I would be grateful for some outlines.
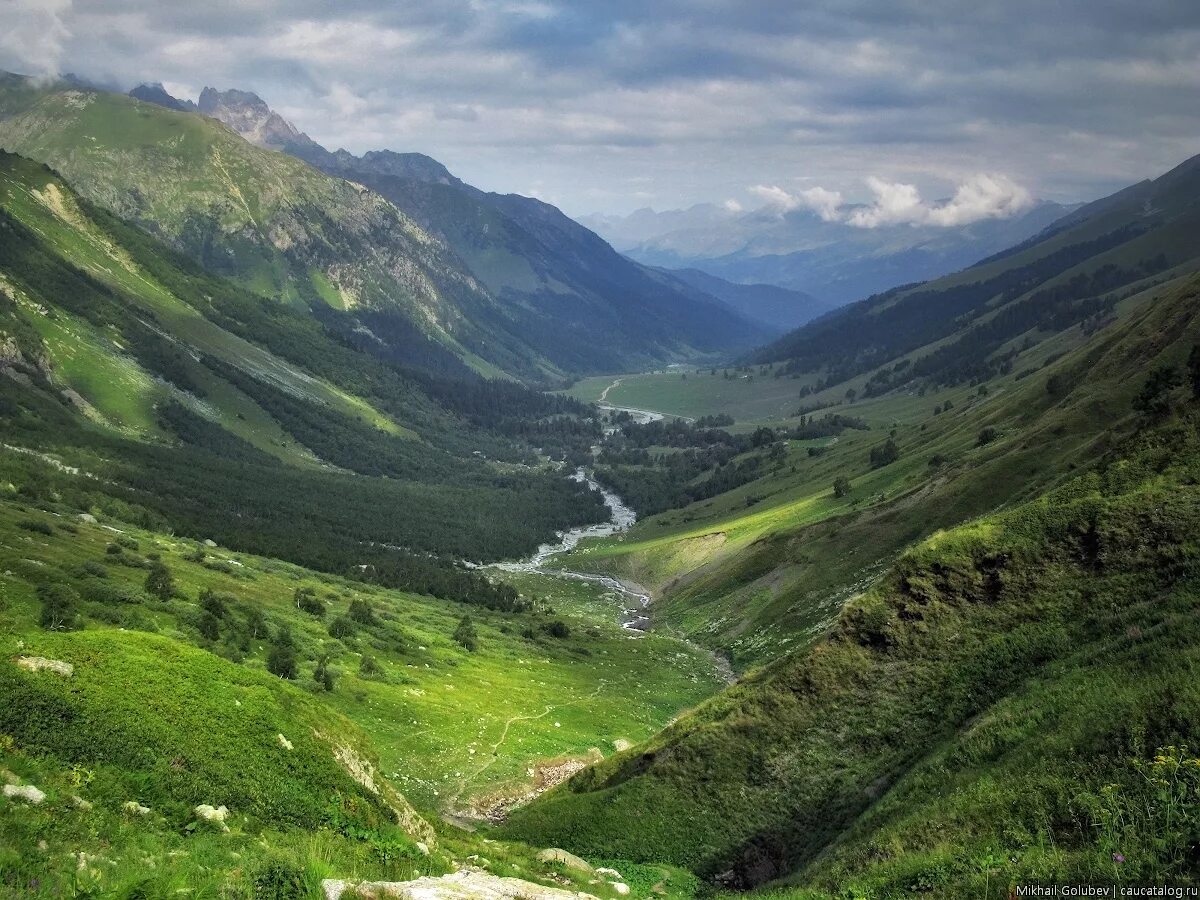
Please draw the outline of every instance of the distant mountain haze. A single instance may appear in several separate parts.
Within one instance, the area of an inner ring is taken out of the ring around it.
[[[860,227],[843,219],[831,221],[809,207],[784,210],[770,206],[744,212],[709,203],[663,213],[644,208],[626,216],[592,216],[581,219],[622,252],[645,264],[673,268],[694,268],[736,283],[767,283],[806,293],[837,306],[898,285],[927,280],[958,270],[1000,250],[1031,237],[1075,208],[1042,201],[1013,216],[985,218],[964,225],[897,224]],[[864,207],[844,207],[849,217]]]

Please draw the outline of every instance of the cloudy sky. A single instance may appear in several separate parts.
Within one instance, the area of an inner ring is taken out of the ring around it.
[[[1002,212],[1021,207],[1032,196],[1061,200],[1089,199],[1200,153],[1200,2],[1193,0],[619,0],[123,0],[0,0],[0,67],[36,75],[72,72],[127,88],[141,81],[161,81],[176,94],[194,98],[204,85],[253,89],[296,125],[329,148],[418,150],[434,156],[479,187],[538,195],[574,214],[674,208],[707,201],[738,206],[800,206],[868,228],[879,216],[950,225],[984,209]],[[851,213],[845,204],[865,201],[872,205]]]

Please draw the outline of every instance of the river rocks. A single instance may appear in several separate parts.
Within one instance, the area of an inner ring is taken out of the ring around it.
[[[544,863],[556,863],[571,869],[590,874],[594,871],[591,865],[584,860],[560,848],[550,848],[540,851],[537,855],[537,861]]]
[[[468,869],[440,877],[428,876],[405,882],[352,882],[330,879],[323,882],[322,887],[326,900],[339,900],[346,891],[353,889],[356,897],[385,900],[598,900],[594,896],[581,892],[544,886],[520,879],[499,877],[482,871]]]
[[[3,787],[3,795],[10,799],[18,799],[34,805],[42,804],[46,796],[44,792],[32,785],[28,785],[5,784]]]
[[[73,673],[73,665],[63,661],[39,657],[22,657],[17,658],[16,662],[18,666],[33,672],[48,671],[64,677],[71,677]]]

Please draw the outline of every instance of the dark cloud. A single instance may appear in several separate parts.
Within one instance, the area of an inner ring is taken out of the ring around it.
[[[481,187],[540,194],[574,212],[685,205],[700,200],[755,202],[753,185],[817,186],[870,202],[869,177],[918,186],[925,196],[948,196],[982,172],[1006,177],[1036,194],[1061,199],[1083,198],[1159,171],[1200,150],[1200,4],[1192,0],[1016,0],[964,3],[959,0],[604,0],[426,0],[420,4],[370,0],[205,0],[0,0],[0,20],[13,24],[0,39],[0,66],[43,73],[58,69],[127,85],[152,79],[193,96],[204,84],[252,89],[324,144],[360,151],[380,147],[426,151]]]

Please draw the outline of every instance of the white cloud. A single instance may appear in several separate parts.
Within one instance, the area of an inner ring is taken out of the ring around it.
[[[1034,203],[1030,192],[1005,175],[982,173],[972,176],[959,183],[952,198],[939,206],[924,202],[916,185],[870,176],[865,182],[874,198],[870,204],[847,210],[842,192],[818,186],[793,193],[774,185],[754,185],[748,191],[764,201],[763,209],[781,214],[799,209],[811,210],[826,222],[840,222],[860,228],[906,225],[924,225],[944,227],[961,226],[985,219],[1010,217],[1028,209]]]
[[[836,221],[839,217],[838,211],[844,201],[841,193],[820,187],[816,187],[793,193],[774,185],[756,185],[749,188],[750,192],[765,201],[765,207],[781,213],[804,209],[814,212],[825,221]]]
[[[1022,213],[1034,203],[1029,191],[1005,176],[985,173],[976,175],[960,184],[951,200],[942,206],[929,211],[930,224],[945,226],[961,225],[987,218],[1003,218]]]
[[[60,74],[65,44],[72,35],[64,20],[71,10],[72,0],[0,0],[0,22],[4,23],[0,31],[0,59],[12,62],[12,68],[19,69],[24,74],[48,77]]]
[[[886,225],[909,224],[922,224],[927,220],[929,211],[921,200],[919,191],[915,185],[896,182],[889,182],[874,176],[867,178],[867,185],[875,196],[874,202],[871,206],[852,212],[846,221],[855,227],[872,228]]]
[[[725,200],[722,206],[727,212],[735,214],[741,213],[743,210],[742,204],[735,199],[731,198],[726,200]]]

